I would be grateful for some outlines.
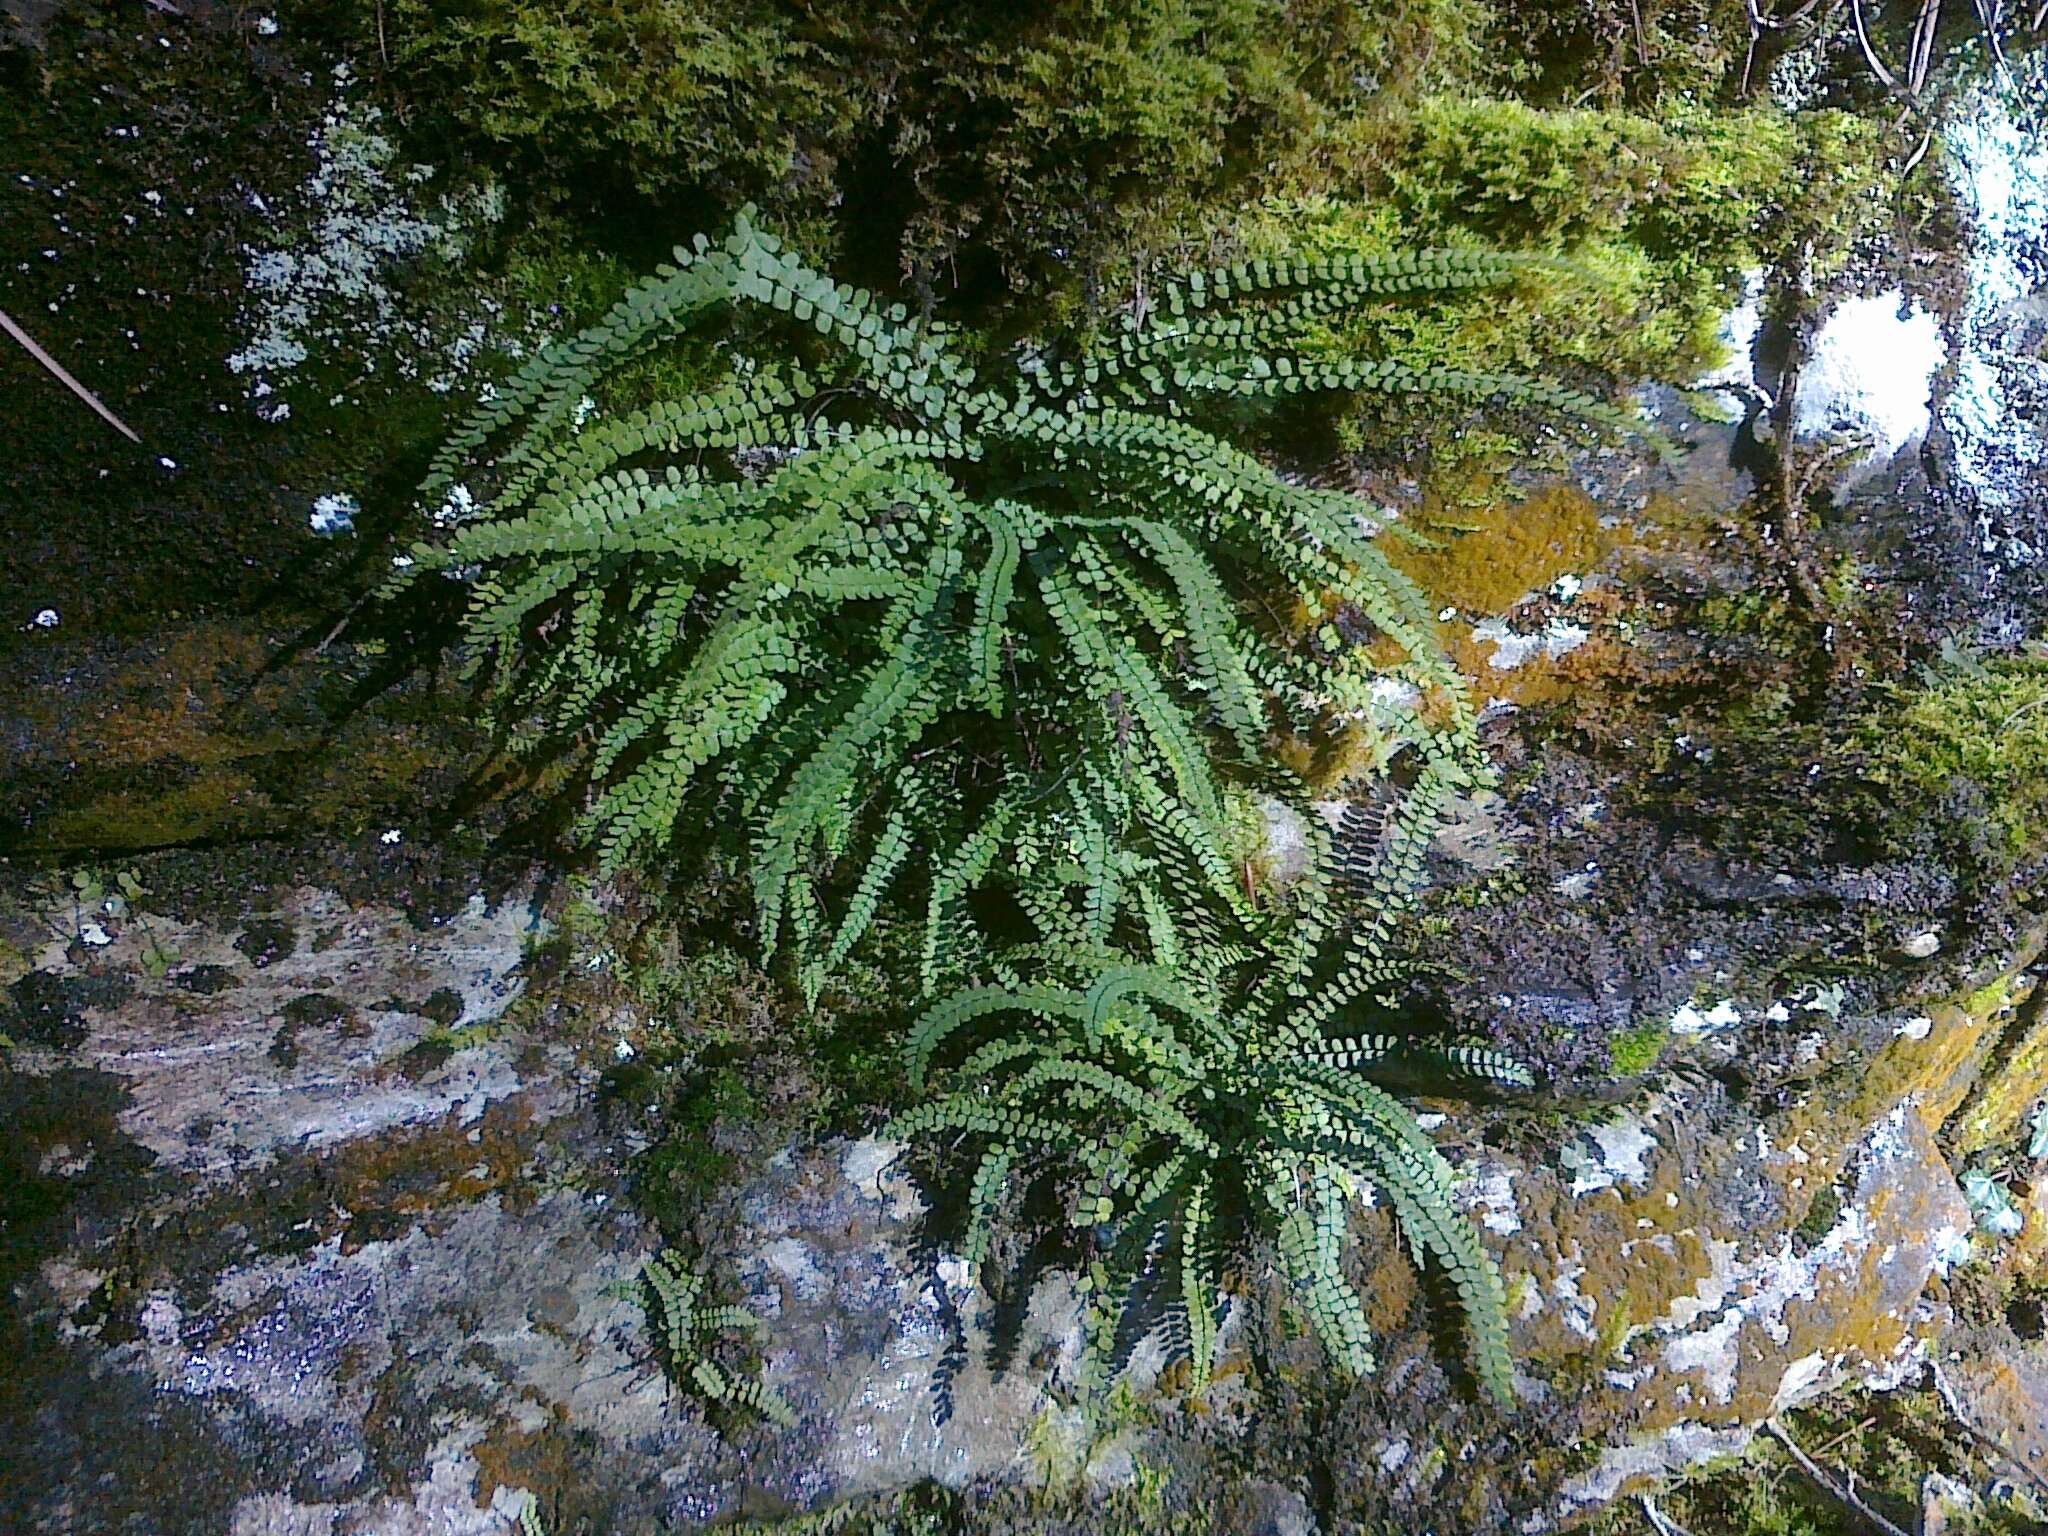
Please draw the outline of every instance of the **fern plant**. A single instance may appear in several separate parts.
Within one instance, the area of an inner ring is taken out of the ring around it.
[[[747,1410],[780,1427],[795,1427],[794,1409],[764,1379],[741,1377],[711,1358],[708,1350],[720,1335],[735,1330],[759,1332],[761,1321],[745,1308],[731,1305],[706,1305],[704,1278],[688,1269],[671,1250],[662,1250],[643,1266],[644,1304],[649,1327],[664,1342],[675,1378],[689,1383],[709,1402]]]
[[[1012,1186],[1038,1173],[1063,1172],[1073,1181],[1075,1222],[1098,1257],[1089,1277],[1094,1319],[1089,1365],[1100,1385],[1144,1333],[1149,1299],[1162,1283],[1176,1299],[1165,1309],[1200,1390],[1215,1360],[1220,1248],[1249,1226],[1267,1229],[1323,1346],[1340,1372],[1359,1376],[1373,1365],[1364,1307],[1340,1266],[1351,1203],[1376,1191],[1386,1197],[1418,1261],[1433,1262],[1450,1281],[1466,1317],[1474,1375],[1498,1401],[1510,1401],[1505,1306],[1499,1272],[1455,1199],[1458,1179],[1404,1104],[1373,1079],[1393,1073],[1438,1084],[1530,1088],[1534,1079],[1517,1061],[1482,1045],[1447,1045],[1384,1034],[1332,1035],[1326,1031],[1388,961],[1374,934],[1414,896],[1400,857],[1374,859],[1383,900],[1351,939],[1334,974],[1319,970],[1313,935],[1298,927],[1295,953],[1259,952],[1248,966],[1225,954],[1206,974],[1158,961],[1034,945],[1032,981],[998,961],[999,983],[959,989],[926,1011],[911,1030],[909,1076],[920,1091],[940,1058],[950,1059],[943,1091],[895,1120],[892,1135],[968,1143],[974,1151],[962,1256],[977,1268],[988,1255],[992,1222]]]
[[[423,491],[467,516],[447,538],[416,547],[398,581],[435,569],[474,576],[466,633],[496,681],[501,718],[585,747],[593,794],[584,826],[609,863],[716,828],[744,827],[764,951],[787,945],[807,996],[845,959],[906,873],[924,876],[923,983],[934,990],[974,971],[976,890],[1055,865],[1086,887],[1082,937],[1102,946],[1200,908],[1245,940],[1261,928],[1225,850],[1229,784],[1253,775],[1274,725],[1342,712],[1385,736],[1384,756],[1471,724],[1421,595],[1376,546],[1386,519],[1352,496],[1304,485],[1232,445],[1211,427],[1248,403],[1325,390],[1514,398],[1592,418],[1611,415],[1592,398],[1540,381],[1318,355],[1325,320],[1364,300],[1512,283],[1525,261],[1475,251],[1248,265],[1187,277],[1093,345],[972,360],[953,332],[812,272],[744,217],[720,244],[701,237],[581,335],[543,349],[446,442]],[[590,399],[714,310],[768,317],[784,329],[741,333],[713,387],[583,421]],[[1335,647],[1250,618],[1246,598],[1291,591],[1315,612],[1344,616],[1371,645]],[[1388,677],[1423,703],[1389,708]]]
[[[1507,1373],[1499,1276],[1452,1201],[1452,1175],[1407,1110],[1359,1070],[1394,1062],[1394,1042],[1345,1032],[1350,1008],[1400,977],[1400,935],[1444,804],[1483,771],[1471,707],[1420,593],[1379,547],[1404,531],[1379,509],[1281,473],[1228,439],[1251,406],[1331,390],[1514,400],[1620,425],[1599,401],[1551,383],[1330,354],[1327,322],[1363,301],[1511,284],[1526,261],[1477,251],[1244,265],[1186,277],[1091,342],[976,358],[951,329],[819,276],[743,217],[722,243],[700,238],[581,335],[542,350],[443,445],[423,487],[454,527],[411,553],[399,582],[436,569],[473,580],[466,628],[508,727],[587,752],[590,834],[609,865],[651,848],[744,836],[763,950],[787,949],[811,999],[903,886],[923,905],[920,983],[937,1001],[913,1035],[913,1075],[968,1040],[944,1094],[901,1120],[901,1132],[975,1140],[970,1256],[986,1252],[988,1219],[1011,1180],[1063,1159],[1087,1177],[1086,1224],[1105,1238],[1098,1311],[1106,1362],[1126,1281],[1171,1267],[1198,1375],[1214,1354],[1215,1243],[1243,1218],[1268,1223],[1332,1358],[1353,1371],[1370,1364],[1362,1311],[1339,1266],[1347,1201],[1370,1187],[1386,1193],[1415,1249],[1444,1266],[1465,1302],[1480,1380],[1504,1395]],[[1233,851],[1232,807],[1254,783],[1301,804],[1306,791],[1264,765],[1272,732],[1339,717],[1400,784],[1383,814],[1320,838],[1312,874],[1282,903],[1254,901]],[[735,323],[720,380],[682,399],[636,399],[646,358],[715,312]],[[693,1339],[696,1295],[678,1269],[649,1269],[676,1341]],[[1517,1069],[1475,1049],[1438,1063],[1496,1079]],[[1311,615],[1306,633],[1262,610],[1279,593]],[[712,1368],[711,1396],[744,1390]]]

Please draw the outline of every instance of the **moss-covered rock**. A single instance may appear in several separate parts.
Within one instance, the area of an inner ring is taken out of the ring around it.
[[[2037,657],[2010,657],[1984,661],[1960,657],[1920,686],[1903,688],[1871,710],[1853,744],[1869,755],[1869,776],[1890,795],[1894,809],[1903,820],[1967,793],[1966,814],[1986,820],[1994,833],[1989,851],[2007,867],[2048,848],[2048,661]]]

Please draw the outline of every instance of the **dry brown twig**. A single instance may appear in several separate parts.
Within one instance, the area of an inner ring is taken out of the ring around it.
[[[1767,1419],[1763,1426],[1790,1454],[1803,1472],[1815,1485],[1835,1499],[1881,1536],[1907,1536],[1906,1532],[1867,1505],[1851,1490],[1835,1480],[1805,1453],[1775,1419]]]
[[[140,445],[140,437],[38,344],[4,310],[0,310],[0,327],[16,340],[33,358],[80,399],[131,442]]]

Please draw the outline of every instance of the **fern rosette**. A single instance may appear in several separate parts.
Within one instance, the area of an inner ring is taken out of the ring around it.
[[[1200,423],[1234,403],[1330,389],[1514,397],[1592,416],[1598,403],[1543,382],[1314,356],[1293,349],[1325,319],[1367,299],[1511,283],[1518,259],[1469,251],[1242,266],[1169,285],[1147,314],[1070,357],[1018,351],[977,367],[942,322],[922,323],[807,268],[744,218],[720,244],[701,238],[579,336],[544,347],[447,441],[422,487],[428,505],[460,489],[475,515],[413,553],[409,571],[475,571],[466,634],[499,684],[498,716],[534,736],[583,744],[593,793],[584,824],[609,865],[712,826],[745,825],[764,950],[790,943],[809,994],[846,958],[902,875],[924,875],[926,985],[966,976],[975,889],[1051,859],[1079,859],[1096,940],[1137,930],[1194,897],[1246,932],[1258,928],[1227,852],[1230,784],[1254,771],[1278,716],[1328,697],[1324,665],[1248,617],[1248,599],[1291,589],[1322,611],[1339,604],[1376,637],[1373,662],[1434,702],[1393,731],[1420,742],[1471,723],[1420,594],[1376,545],[1380,516],[1352,495],[1298,484]],[[780,325],[781,366],[727,348],[725,378],[686,398],[632,401],[636,365],[716,312],[754,311]],[[1135,876],[1120,849],[1135,837],[1153,850]]]
[[[1446,802],[1483,770],[1470,706],[1421,593],[1380,547],[1405,533],[1378,508],[1280,472],[1224,435],[1250,406],[1326,390],[1516,401],[1619,425],[1599,401],[1553,384],[1334,353],[1328,324],[1367,302],[1514,283],[1525,260],[1471,250],[1245,265],[1187,277],[1089,343],[972,356],[957,333],[814,273],[744,217],[721,243],[699,238],[586,331],[541,349],[443,445],[422,492],[463,514],[405,570],[473,573],[466,634],[513,733],[581,751],[590,786],[583,826],[608,864],[736,830],[744,845],[764,951],[785,951],[812,1001],[893,898],[923,905],[919,982],[938,1001],[914,1033],[913,1074],[920,1082],[942,1049],[973,1042],[940,1095],[900,1120],[901,1132],[978,1141],[968,1248],[978,1258],[1005,1188],[1050,1159],[1080,1172],[1085,1222],[1104,1236],[1104,1298],[1169,1257],[1198,1375],[1214,1355],[1214,1239],[1245,1219],[1267,1225],[1331,1356],[1353,1371],[1370,1364],[1362,1311],[1339,1266],[1348,1203],[1368,1186],[1386,1193],[1412,1245],[1450,1275],[1466,1305],[1480,1379],[1504,1395],[1507,1375],[1499,1276],[1453,1202],[1454,1175],[1403,1107],[1361,1070],[1403,1054],[1396,1042],[1331,1038],[1348,1006],[1399,979],[1398,933]],[[1368,837],[1320,838],[1311,874],[1283,902],[1254,899],[1236,833],[1253,785],[1302,804],[1306,791],[1268,765],[1275,730],[1314,724],[1335,707],[1369,715],[1400,789]],[[718,378],[683,397],[646,399],[651,357],[713,317],[733,323]],[[1282,593],[1341,621],[1305,644],[1267,605]],[[1470,1050],[1439,1064],[1498,1078],[1512,1066]],[[1347,876],[1360,912],[1338,911]]]

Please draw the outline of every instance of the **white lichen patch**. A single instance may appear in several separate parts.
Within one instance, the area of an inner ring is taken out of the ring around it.
[[[230,369],[249,378],[251,399],[271,396],[311,361],[340,365],[362,377],[387,370],[400,378],[424,377],[431,388],[448,389],[485,350],[491,332],[485,316],[471,315],[433,325],[402,297],[401,272],[422,262],[450,265],[461,260],[476,232],[503,217],[503,193],[490,182],[451,192],[428,191],[437,173],[432,166],[401,163],[397,147],[382,129],[382,113],[348,98],[346,65],[336,69],[337,99],[308,137],[315,164],[289,215],[279,217],[276,243],[245,251],[247,293],[241,318],[249,339],[227,359]],[[279,416],[278,401],[260,407],[269,420]]]
[[[1756,384],[1754,356],[1757,340],[1762,328],[1762,303],[1765,274],[1761,268],[1753,268],[1744,273],[1742,294],[1736,305],[1724,315],[1717,339],[1725,359],[1718,367],[1700,376],[1694,383],[1695,388],[1706,389],[1725,386],[1754,389]]]
[[[1871,1274],[1885,1277],[1879,1293],[1892,1293],[1896,1321],[1931,1269],[1940,1269],[1943,1233],[1889,1224],[1907,1222],[1915,1197],[1939,1205],[1939,1188],[1949,1184],[1945,1170],[1910,1106],[1902,1106],[1873,1127],[1860,1152],[1855,1192],[1824,1237],[1804,1246],[1788,1231],[1748,1255],[1734,1240],[1710,1239],[1703,1244],[1709,1270],[1641,1332],[1663,1340],[1656,1359],[1664,1371],[1695,1381],[1709,1404],[1726,1405],[1759,1359],[1760,1339],[1781,1348],[1793,1345],[1796,1316],[1789,1310],[1796,1301],[1815,1302],[1823,1292],[1868,1294]],[[1846,1349],[1817,1364],[1809,1347],[1787,1365],[1771,1389],[1784,1406],[1843,1379],[1849,1369]],[[1799,1336],[1809,1342],[1826,1320],[1807,1315]]]
[[[1516,1170],[1501,1164],[1491,1164],[1470,1178],[1468,1186],[1472,1207],[1479,1212],[1481,1225],[1489,1232],[1502,1236],[1511,1236],[1523,1228],[1512,1185]]]
[[[1671,1033],[1681,1035],[1695,1035],[1736,1027],[1742,1023],[1743,1015],[1732,999],[1723,999],[1703,1011],[1690,1001],[1674,1011],[1670,1024]]]
[[[841,1169],[844,1178],[864,1197],[886,1202],[891,1215],[898,1220],[908,1220],[923,1210],[922,1202],[905,1170],[902,1144],[871,1136],[851,1144],[842,1160]]]
[[[1787,1368],[1774,1397],[1772,1410],[1773,1416],[1799,1404],[1828,1371],[1830,1362],[1824,1353],[1814,1352],[1794,1360]]]
[[[1561,1256],[1551,1284],[1551,1296],[1559,1305],[1561,1318],[1573,1332],[1586,1339],[1596,1338],[1595,1322],[1598,1304],[1594,1299],[1583,1294],[1578,1285],[1578,1279],[1586,1273],[1585,1263],[1576,1260],[1566,1261]]]
[[[309,518],[310,529],[315,535],[326,538],[340,537],[354,532],[354,518],[360,510],[360,504],[356,498],[344,493],[328,493],[320,496],[313,502]]]
[[[1650,1176],[1645,1157],[1658,1146],[1643,1120],[1626,1111],[1605,1124],[1592,1128],[1560,1153],[1560,1165],[1573,1175],[1569,1193],[1580,1196],[1624,1182],[1640,1186],[1647,1185]]]
[[[1554,662],[1583,646],[1590,637],[1590,631],[1584,626],[1562,618],[1552,618],[1541,631],[1528,634],[1517,632],[1503,618],[1488,618],[1472,628],[1472,640],[1494,647],[1488,663],[1494,670],[1513,670],[1539,657]]]
[[[1611,1502],[1628,1487],[1645,1485],[1687,1467],[1737,1452],[1750,1440],[1752,1432],[1747,1426],[1719,1428],[1696,1422],[1682,1422],[1646,1438],[1604,1450],[1598,1465],[1568,1482],[1560,1493],[1560,1515]],[[1537,1515],[1534,1530],[1546,1529],[1549,1524]]]

